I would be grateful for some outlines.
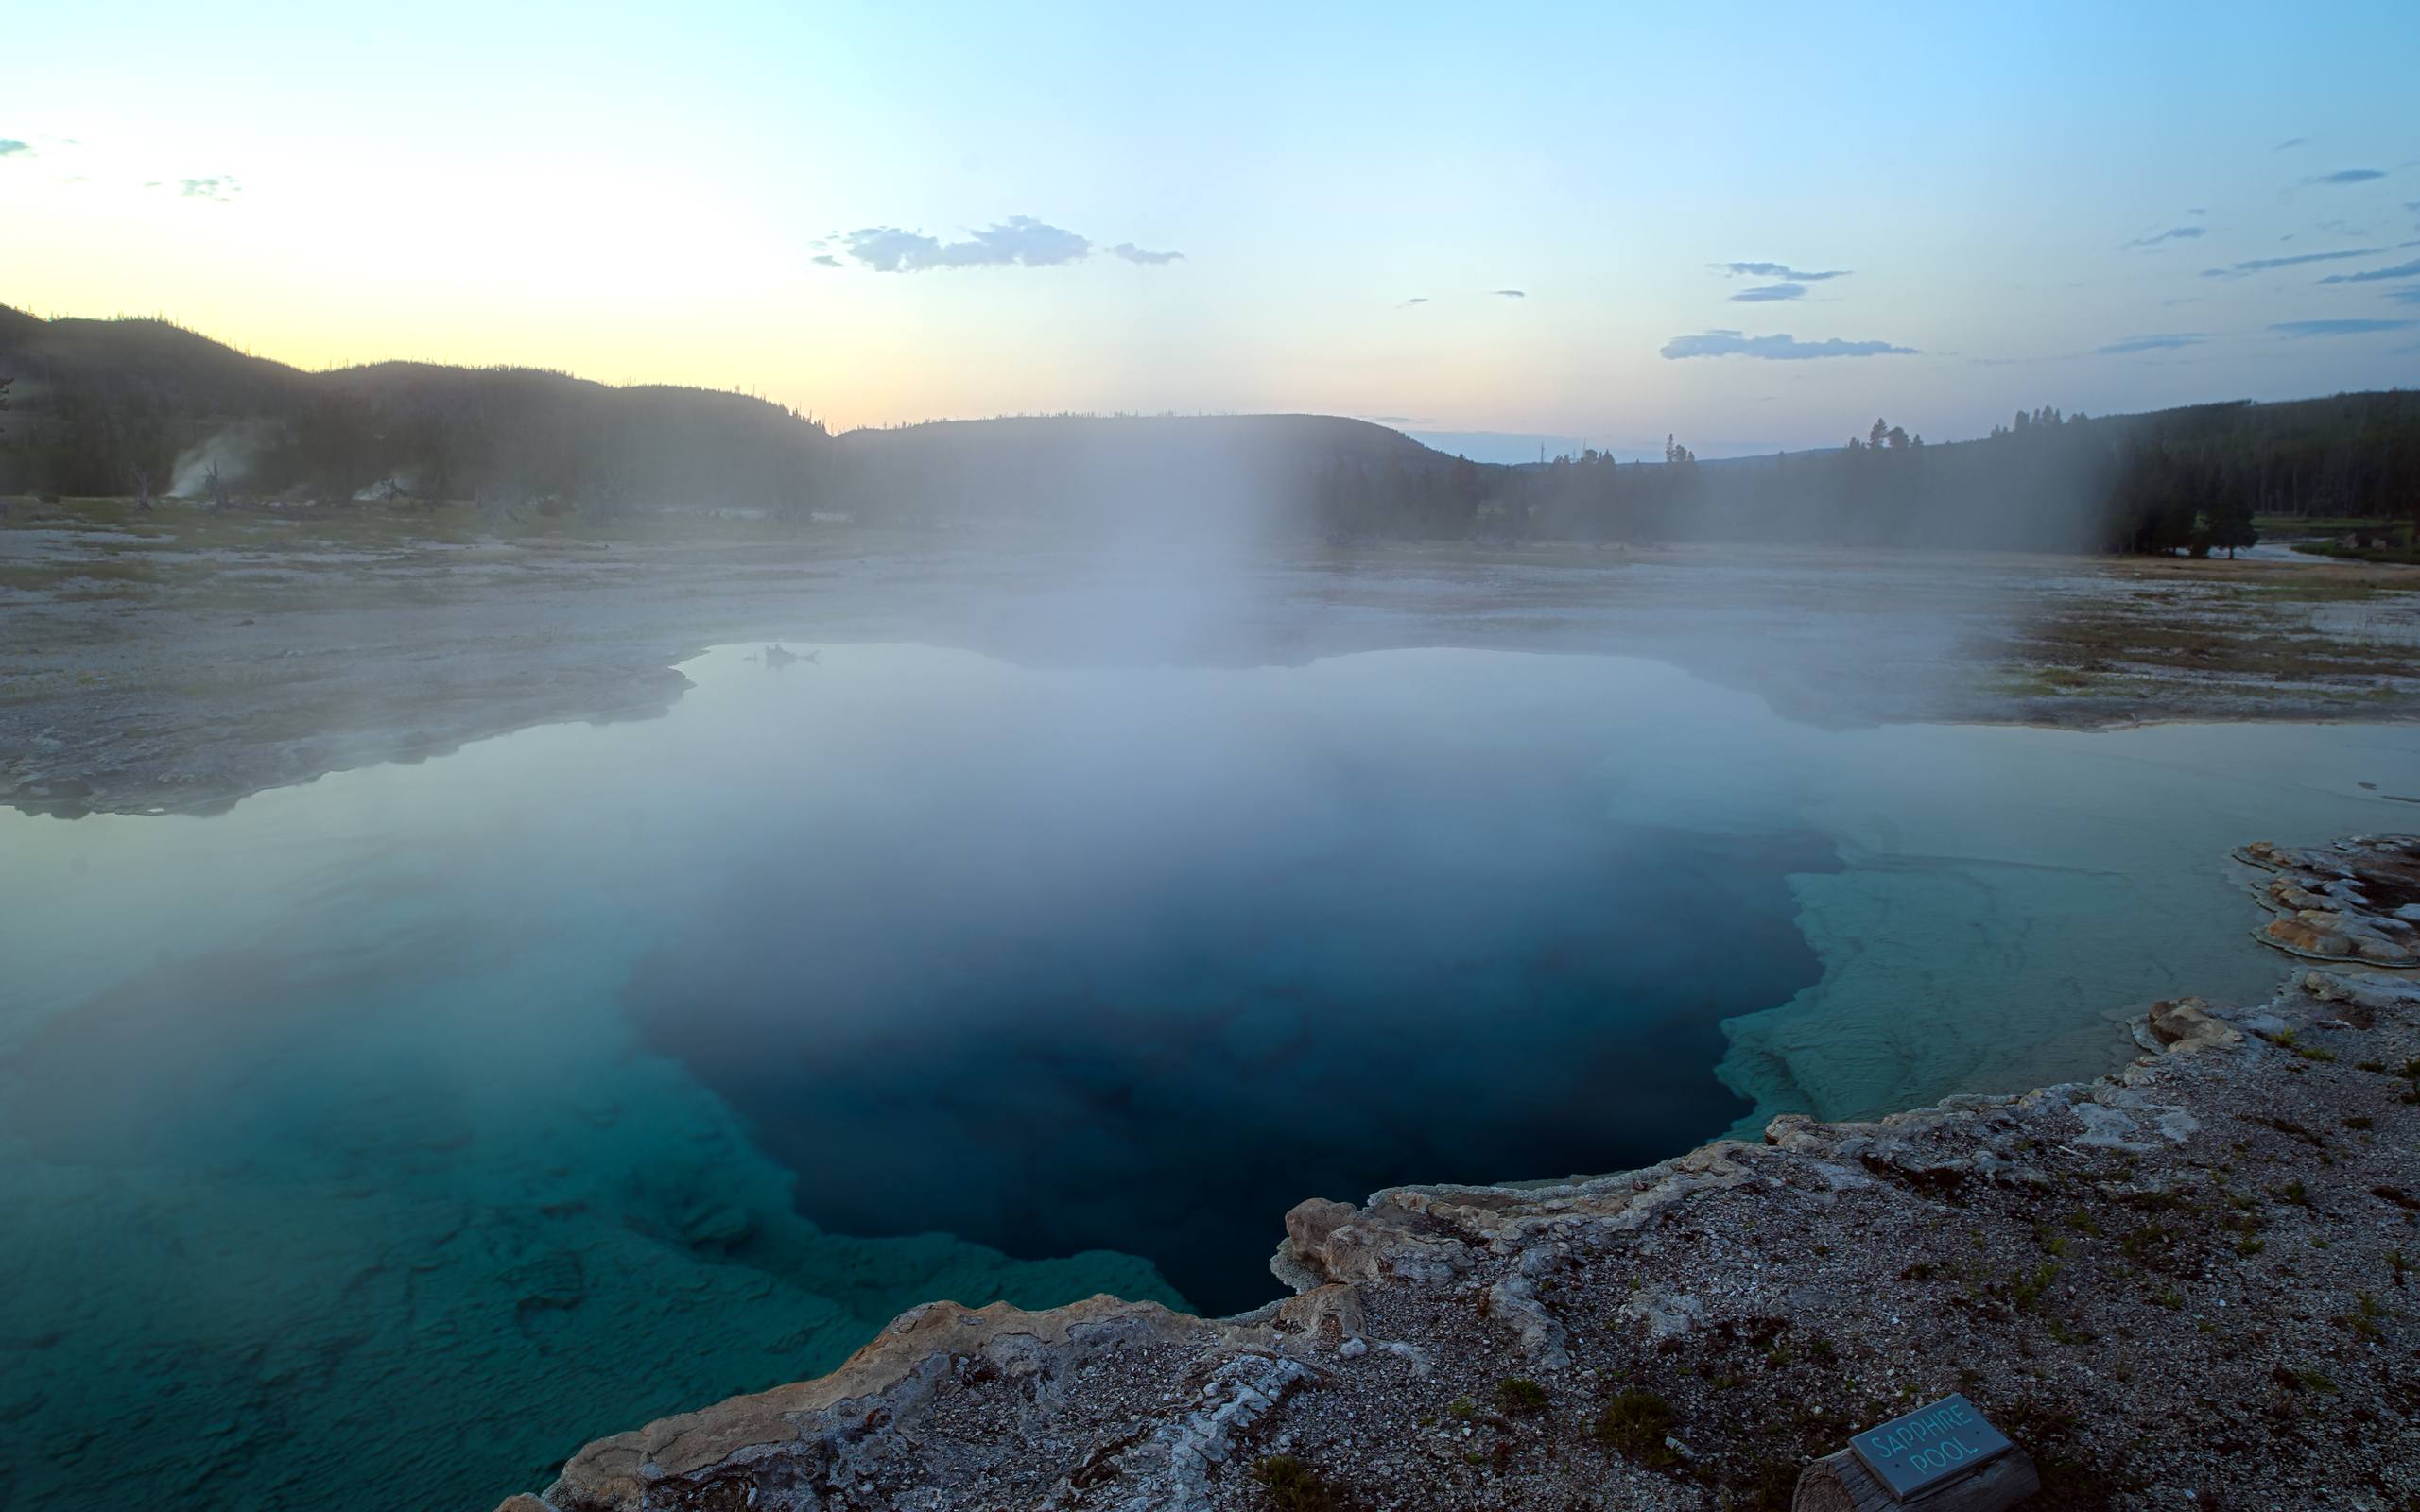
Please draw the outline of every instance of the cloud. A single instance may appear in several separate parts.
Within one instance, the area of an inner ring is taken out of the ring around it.
[[[2346,250],[2301,254],[2235,263],[2226,267],[2205,269],[2202,275],[2205,278],[2238,278],[2268,270],[2320,262],[2376,255],[2379,249],[2359,249]]]
[[[2309,139],[2306,137],[2294,137],[2279,142],[2272,148],[2272,152],[2283,152],[2306,145]]]
[[[1793,300],[1803,297],[1807,291],[1802,284],[1783,283],[1751,287],[1731,296],[1730,301],[1737,302],[1762,302]]]
[[[1512,288],[1502,288],[1492,291],[1496,297],[1518,300],[1527,298],[1526,291]]]
[[[2204,334],[2186,333],[2145,335],[2131,337],[2094,349],[2094,355],[2119,355],[2181,348],[2203,343],[2209,338]]]
[[[833,268],[838,268],[843,266],[838,258],[828,253],[821,253],[812,257],[810,261],[813,265]]]
[[[1896,354],[1915,354],[1914,349],[1895,346],[1880,340],[1850,341],[1835,338],[1806,342],[1787,334],[1749,337],[1735,330],[1716,330],[1694,335],[1675,336],[1659,351],[1666,359],[1739,355],[1767,360],[1798,360]]]
[[[2305,184],[2325,185],[2340,185],[2370,181],[2386,176],[2386,171],[2371,168],[2349,168],[2326,174],[2308,177],[2302,180]]]
[[[1184,254],[1175,251],[1146,250],[1128,241],[1109,249],[1111,255],[1138,266],[1163,266],[1184,259]]]
[[[240,191],[240,185],[233,177],[215,176],[206,178],[187,178],[180,180],[180,194],[185,198],[202,198],[219,202],[231,201]]]
[[[1421,305],[1430,302],[1429,297],[1420,296],[1405,300],[1398,307],[1409,307]]]
[[[2171,240],[2192,239],[2201,237],[2206,233],[2206,228],[2196,226],[2187,226],[2174,228],[2123,244],[2121,250],[2153,247]]]
[[[22,140],[7,138],[0,138],[0,158],[31,153],[32,149],[29,143]]]
[[[1728,276],[1752,276],[1798,283],[1819,282],[1849,275],[1852,270],[1802,271],[1793,269],[1785,265],[1768,262],[1733,262],[1722,265]]]
[[[2269,330],[2294,338],[2349,335],[2405,329],[2420,324],[2420,320],[2342,318],[2299,320],[2271,324]]]
[[[2350,274],[2330,275],[2318,281],[2322,284],[2356,284],[2420,277],[2420,259],[2404,264]]]
[[[979,266],[1052,266],[1081,260],[1092,250],[1087,238],[1021,215],[975,232],[969,240],[943,243],[935,237],[892,227],[870,227],[847,232],[841,238],[849,256],[876,272],[907,272]]]
[[[2420,304],[2420,284],[2387,292],[2387,298],[2401,302]]]

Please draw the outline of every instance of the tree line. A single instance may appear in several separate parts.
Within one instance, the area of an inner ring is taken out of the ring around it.
[[[905,525],[1013,520],[1089,534],[1149,525],[1353,540],[1721,541],[2137,552],[2221,552],[2252,543],[2254,516],[2420,517],[2420,395],[2400,389],[2271,404],[2242,402],[2098,419],[2042,405],[1972,441],[1932,442],[1881,418],[1836,449],[1706,462],[1670,437],[1660,459],[1626,462],[1594,450],[1539,464],[1493,465],[1440,455],[1379,426],[1323,417],[1046,417],[932,424],[836,438],[808,417],[745,395],[666,387],[613,388],[551,372],[393,364],[308,375],[157,321],[47,321],[0,309],[0,495],[199,497],[219,506],[459,501],[605,518],[665,508],[740,508],[801,520],[826,509]]]
[[[2051,405],[2020,412],[1979,440],[1935,444],[1882,419],[1838,449],[1703,464],[1668,449],[1665,463],[1618,463],[1591,453],[1528,469],[1530,507],[1511,506],[1530,534],[1568,539],[1627,541],[1679,539],[2075,551],[2206,554],[2253,544],[2255,516],[2420,518],[2420,393],[2391,391],[2276,404],[2231,403],[2118,417],[2068,416]]]

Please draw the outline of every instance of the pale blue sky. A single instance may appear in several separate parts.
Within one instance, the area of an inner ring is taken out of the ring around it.
[[[2420,259],[2420,6],[2130,6],[1540,9],[850,5],[524,6],[438,1],[344,20],[293,0],[169,5],[94,1],[12,12],[0,116],[0,300],[47,313],[155,312],[307,367],[399,355],[745,387],[850,424],[1041,409],[1324,410],[1438,430],[1542,432],[1638,448],[1676,430],[1706,454],[1836,442],[1880,413],[1935,438],[1975,434],[2020,404],[2099,411],[2420,382],[2420,274],[2361,279]],[[2244,264],[2334,251],[2358,255],[2210,276]],[[1727,275],[1735,261],[1845,276]]]

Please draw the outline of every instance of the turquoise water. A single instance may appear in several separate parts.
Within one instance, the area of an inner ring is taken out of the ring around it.
[[[915,646],[827,646],[820,662],[772,670],[731,648],[687,665],[698,685],[661,721],[545,728],[252,798],[216,817],[0,818],[0,1505],[479,1507],[532,1485],[587,1436],[829,1367],[898,1310],[934,1297],[1046,1305],[1103,1290],[1223,1309],[1261,1300],[1285,1206],[1401,1181],[1548,1177],[1641,1163],[1790,1108],[1845,1117],[1947,1093],[2096,1074],[2126,1054],[2118,1010],[2179,989],[2250,996],[2287,969],[2254,944],[2229,845],[2409,826],[2420,728],[2343,726],[2161,727],[2104,734],[1943,726],[1824,731],[1652,662],[1455,651],[1382,652],[1278,669],[1039,670]]]

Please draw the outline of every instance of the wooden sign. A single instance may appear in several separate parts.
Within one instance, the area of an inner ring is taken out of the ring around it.
[[[2010,1440],[1990,1425],[1962,1394],[1956,1394],[1852,1436],[1850,1449],[1896,1498],[1905,1502],[1945,1482],[1974,1472],[2013,1447]]]
[[[1855,1435],[1848,1449],[1814,1462],[1802,1472],[1792,1503],[1795,1512],[2000,1512],[2039,1491],[2039,1479],[2029,1457],[1989,1423],[1961,1393]]]

